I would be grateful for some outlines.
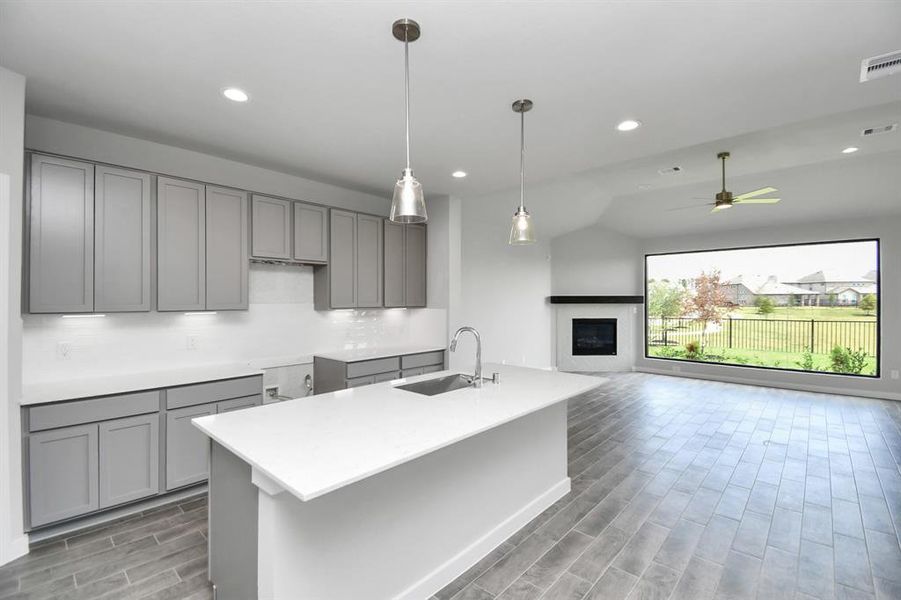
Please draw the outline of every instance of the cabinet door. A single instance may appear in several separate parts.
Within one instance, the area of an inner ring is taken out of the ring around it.
[[[93,311],[94,225],[94,168],[92,164],[34,154],[31,161],[28,227],[29,241],[28,247],[29,313],[73,313]]]
[[[155,494],[159,492],[159,413],[150,414],[99,423],[99,445],[100,453],[99,476],[100,508],[106,508]]]
[[[158,204],[158,267],[158,311],[205,310],[205,189],[202,184],[159,177],[157,194]]]
[[[253,257],[280,259],[287,260],[291,258],[291,201],[257,195],[252,197],[252,253]]]
[[[427,246],[426,241],[426,227],[422,225],[406,225],[405,259],[405,293],[406,307],[425,307],[427,302],[426,273]]]
[[[356,270],[357,308],[383,307],[383,218],[358,213],[357,218]]]
[[[30,525],[34,527],[95,511],[99,508],[98,453],[98,425],[93,424],[63,428],[31,434],[28,439],[30,518]]]
[[[328,257],[327,208],[301,203],[294,203],[294,246],[293,259],[310,263],[327,263]]]
[[[190,423],[193,418],[215,414],[216,410],[215,403],[168,411],[166,415],[166,491],[206,480],[208,476],[209,448],[209,438]]]
[[[330,300],[329,304],[331,308],[354,308],[357,304],[356,275],[356,234],[357,222],[355,213],[333,209],[330,212],[329,243],[329,292]]]
[[[248,249],[248,198],[245,192],[208,186],[206,190],[206,310],[240,310],[248,308],[248,294],[249,290],[248,275],[249,262]]]
[[[404,225],[385,219],[384,224],[384,307],[402,307],[406,306],[405,299],[404,270],[405,266],[404,259],[405,231]]]
[[[98,312],[150,311],[151,217],[150,174],[101,166],[96,166],[95,171],[94,296],[94,309]]]

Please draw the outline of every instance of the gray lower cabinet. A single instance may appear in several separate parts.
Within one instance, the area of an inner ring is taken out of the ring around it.
[[[230,189],[206,186],[206,210],[205,217],[206,239],[205,257],[206,265],[206,274],[205,309],[210,310],[242,310],[248,308],[249,283],[248,278],[249,265],[248,198],[245,192]]]
[[[291,258],[292,224],[292,201],[253,194],[252,200],[252,256],[259,258],[266,258],[287,260]]]
[[[168,411],[166,415],[166,490],[171,490],[206,480],[208,475],[209,449],[209,438],[190,423],[192,418],[216,414],[215,402]]]
[[[159,413],[150,414],[99,423],[99,508],[107,508],[159,493]]]
[[[151,180],[150,174],[98,165],[95,169],[94,204],[94,311],[101,312],[150,311],[151,305]]]
[[[319,263],[324,264],[328,262],[328,208],[299,202],[295,202],[293,206],[294,216],[293,243],[293,260],[313,264]]]
[[[99,506],[99,471],[98,466],[99,430],[95,423],[33,433],[28,437],[28,489],[30,522],[33,527],[62,520],[97,510]]]
[[[399,378],[440,371],[444,369],[445,357],[444,349],[400,355],[388,355],[376,358],[346,361],[314,355],[314,377],[316,394],[390,381]]]
[[[427,238],[426,226],[418,224],[401,225],[386,220],[384,226],[384,307],[425,307],[427,302],[426,291]]]
[[[206,267],[205,186],[197,183],[167,178],[159,176],[157,190],[158,223],[157,228],[157,279],[158,311],[202,310],[206,309]]]
[[[92,312],[94,308],[94,164],[40,155],[33,155],[30,164],[30,194],[26,227],[27,238],[28,311],[32,313],[77,313]]]

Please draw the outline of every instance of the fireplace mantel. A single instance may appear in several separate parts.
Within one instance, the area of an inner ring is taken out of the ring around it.
[[[635,296],[617,295],[556,295],[548,297],[551,304],[640,304],[644,303],[644,296],[639,295]]]

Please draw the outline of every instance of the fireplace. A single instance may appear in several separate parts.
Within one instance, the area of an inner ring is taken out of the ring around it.
[[[572,318],[572,356],[609,356],[617,354],[617,318]]]

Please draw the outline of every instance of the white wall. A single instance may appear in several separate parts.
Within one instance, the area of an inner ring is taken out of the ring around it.
[[[29,149],[59,154],[96,161],[257,192],[282,196],[387,216],[390,205],[390,185],[386,186],[385,196],[376,196],[210,155],[33,115],[28,115],[26,119],[25,145]]]
[[[21,305],[22,208],[23,188],[23,145],[25,78],[0,66],[0,174],[4,175],[0,191],[0,565],[28,552],[27,538],[24,534],[21,495],[21,442],[18,400],[21,394],[22,334]]]
[[[547,300],[551,290],[550,241],[543,235],[538,221],[537,243],[525,246],[508,246],[512,213],[519,198],[517,193],[462,199],[461,239],[462,255],[459,310],[452,307],[452,330],[461,325],[471,325],[478,329],[482,336],[483,362],[497,362],[546,368],[553,366],[552,311]],[[471,369],[474,350],[468,338],[451,358],[453,368]]]
[[[154,370],[208,364],[269,360],[274,364],[306,360],[314,353],[340,349],[413,344],[443,345],[446,333],[446,309],[413,309],[314,311],[313,306],[313,267],[252,264],[250,272],[250,303],[248,311],[221,311],[214,315],[187,315],[183,313],[110,313],[104,318],[63,318],[58,315],[24,315],[23,373],[26,384]],[[66,359],[57,352],[59,342],[69,342],[71,349]],[[188,349],[188,336],[196,336],[196,349]]]
[[[901,380],[891,378],[891,370],[901,370],[901,217],[883,217],[876,219],[866,219],[741,230],[681,237],[644,239],[642,254],[652,253],[802,242],[811,242],[874,237],[881,238],[881,347],[882,376],[878,379],[824,374],[812,374],[731,366],[698,364],[645,358],[643,347],[639,347],[636,365],[638,369],[672,373],[675,367],[680,367],[681,374],[740,382],[808,389],[827,392],[860,394],[901,400]]]
[[[551,243],[552,289],[554,295],[643,295],[641,242],[636,238],[594,225],[554,238]]]

